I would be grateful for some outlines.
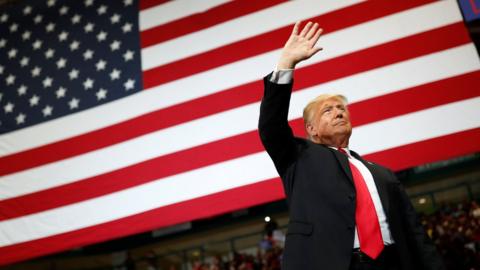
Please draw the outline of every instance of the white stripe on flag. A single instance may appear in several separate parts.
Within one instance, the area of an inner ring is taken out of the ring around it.
[[[206,1],[190,0],[182,0],[178,1],[172,1],[153,7],[141,11],[139,15],[139,26],[141,31],[142,31],[179,19],[198,13],[202,12],[228,2],[232,0],[210,0]]]

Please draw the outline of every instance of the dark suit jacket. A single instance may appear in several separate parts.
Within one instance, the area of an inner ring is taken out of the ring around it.
[[[264,78],[265,91],[260,110],[259,131],[263,145],[272,159],[278,172],[281,177],[289,206],[290,218],[285,246],[282,269],[293,270],[321,269],[326,270],[348,270],[350,262],[354,239],[355,217],[355,191],[347,157],[332,148],[303,139],[294,137],[287,120],[292,84],[275,84],[270,82],[268,76]],[[355,157],[362,161],[372,174],[383,206],[398,253],[398,263],[402,269],[444,269],[442,261],[418,220],[414,209],[402,186],[391,171],[379,165],[364,161],[361,157],[354,153]]]

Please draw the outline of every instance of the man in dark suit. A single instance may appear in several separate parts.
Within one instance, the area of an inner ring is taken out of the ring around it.
[[[352,129],[346,104],[346,100],[343,96],[326,94],[319,96],[307,105],[304,111],[305,128],[309,139],[295,138],[287,121],[289,104],[293,82],[293,70],[296,64],[311,57],[322,49],[315,46],[322,33],[317,24],[309,23],[299,32],[299,21],[294,27],[292,34],[286,43],[275,71],[264,79],[265,91],[260,110],[259,131],[262,142],[282,179],[290,212],[290,218],[283,259],[283,269],[294,270],[318,269],[325,270],[370,269],[444,269],[443,263],[430,239],[426,235],[402,186],[391,171],[379,165],[367,162],[354,152],[347,148]]]

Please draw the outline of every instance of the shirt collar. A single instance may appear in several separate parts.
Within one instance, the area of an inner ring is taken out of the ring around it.
[[[342,148],[347,154],[350,158],[351,157],[351,153],[348,147],[344,148]],[[333,146],[328,146],[328,147],[337,151],[338,151],[338,148]]]

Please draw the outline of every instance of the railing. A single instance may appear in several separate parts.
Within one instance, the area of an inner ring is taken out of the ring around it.
[[[439,207],[444,204],[451,203],[459,203],[463,201],[469,201],[476,200],[480,198],[480,182],[476,181],[477,182],[472,181],[468,182],[464,182],[453,185],[447,187],[436,189],[431,191],[418,193],[410,195],[412,203],[417,211],[429,214],[435,211]]]

